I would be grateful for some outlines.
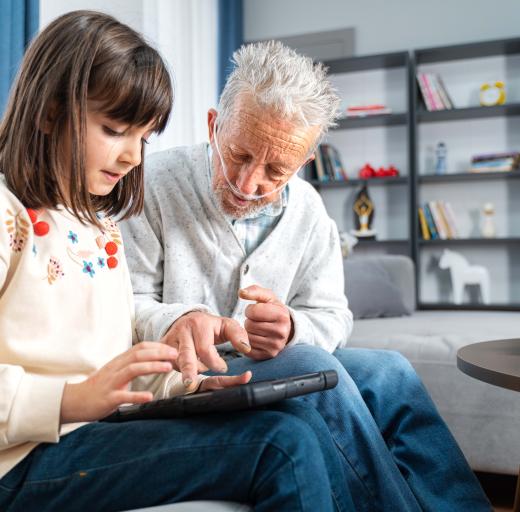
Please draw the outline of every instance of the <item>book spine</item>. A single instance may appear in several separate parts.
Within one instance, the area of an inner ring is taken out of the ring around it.
[[[345,170],[344,170],[340,155],[338,150],[333,146],[331,146],[332,158],[334,168],[337,180],[341,180],[342,181],[347,179]]]
[[[456,217],[453,210],[451,205],[448,201],[444,203],[445,211],[446,213],[452,229],[454,239],[459,237],[459,231],[457,225]]]
[[[445,211],[444,206],[442,201],[437,201],[436,204],[439,213],[442,221],[446,229],[447,239],[451,239],[455,238],[449,221]]]
[[[434,240],[438,238],[439,238],[439,236],[428,204],[425,204],[423,208],[425,218],[431,235],[431,239]]]
[[[424,104],[425,104],[427,110],[430,111],[434,110],[433,104],[431,102],[429,94],[426,88],[426,86],[423,73],[418,73],[417,75],[417,79],[422,96]]]
[[[326,178],[323,162],[321,157],[321,153],[319,145],[315,152],[315,159],[316,169],[317,179],[320,181],[327,181],[327,176]]]
[[[437,205],[435,201],[430,201],[428,204],[440,239],[446,239],[448,238],[446,230],[439,212],[437,208]]]
[[[430,240],[430,234],[426,220],[424,212],[422,207],[418,207],[419,222],[421,231],[421,233],[423,240]]]
[[[443,110],[446,108],[441,98],[436,86],[435,74],[426,74],[426,82],[430,89],[433,100],[434,105],[436,106],[436,110]]]
[[[437,82],[442,99],[448,109],[453,109],[454,105],[452,100],[448,93],[444,83],[440,75],[438,74],[437,73],[436,78]]]
[[[329,149],[330,149],[328,144],[321,144],[320,147],[321,154],[325,172],[328,177],[330,181],[335,181],[335,176],[334,171],[331,160],[329,154],[330,153]]]

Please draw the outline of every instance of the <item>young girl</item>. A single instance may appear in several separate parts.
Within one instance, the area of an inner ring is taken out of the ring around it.
[[[0,511],[86,510],[118,510],[193,499],[224,499],[253,504],[257,510],[332,510],[331,489],[322,446],[313,431],[290,410],[301,406],[287,404],[288,411],[264,411],[172,421],[142,421],[117,424],[96,422],[124,403],[138,403],[186,392],[175,366],[176,350],[164,344],[143,342],[132,347],[132,295],[121,236],[111,216],[129,216],[143,209],[142,147],[151,133],[164,130],[173,101],[169,76],[158,54],[136,32],[106,15],[80,10],[58,18],[39,35],[28,50],[16,82],[0,130]],[[200,390],[246,383],[251,375],[246,373],[236,377],[210,377],[200,383]],[[311,407],[306,421],[314,422]]]

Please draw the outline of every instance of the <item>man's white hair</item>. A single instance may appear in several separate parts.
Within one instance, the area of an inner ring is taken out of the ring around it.
[[[224,121],[232,115],[236,99],[244,94],[250,95],[260,107],[270,109],[277,115],[303,126],[320,126],[319,141],[329,128],[335,124],[340,98],[327,77],[326,68],[320,63],[314,63],[311,58],[300,55],[277,40],[244,45],[233,54],[232,62],[235,66],[227,80],[219,102],[219,114]]]

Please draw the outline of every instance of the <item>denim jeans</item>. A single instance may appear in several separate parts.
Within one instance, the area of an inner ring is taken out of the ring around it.
[[[331,488],[328,471],[340,482],[342,464],[320,415],[311,408],[292,400],[277,405],[277,410],[262,410],[220,415],[210,415],[178,420],[152,420],[121,423],[90,423],[65,436],[56,444],[40,444],[21,462],[0,480],[0,510],[12,512],[77,511],[116,511],[196,499],[225,500],[252,504],[257,511],[308,511],[354,510],[348,493],[337,494]]]
[[[332,356],[319,348],[303,345],[289,346],[274,359],[254,362],[245,356],[228,361],[231,375],[249,369],[253,370],[253,381],[330,369],[335,369],[339,376],[339,384],[334,389],[297,398],[317,409],[325,421],[343,462],[344,474],[357,511],[427,511],[438,512],[491,511],[491,507],[476,478],[417,375],[407,360],[396,352],[348,348],[336,350]]]

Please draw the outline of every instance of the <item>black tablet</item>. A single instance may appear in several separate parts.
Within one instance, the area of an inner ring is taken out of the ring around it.
[[[154,401],[142,404],[123,406],[113,413],[100,421],[117,422],[147,419],[158,419],[177,418],[214,412],[222,412],[242,410],[261,406],[276,402],[281,400],[335,387],[338,381],[337,371],[331,370],[275,380],[260,381],[220,390],[203,392]]]

